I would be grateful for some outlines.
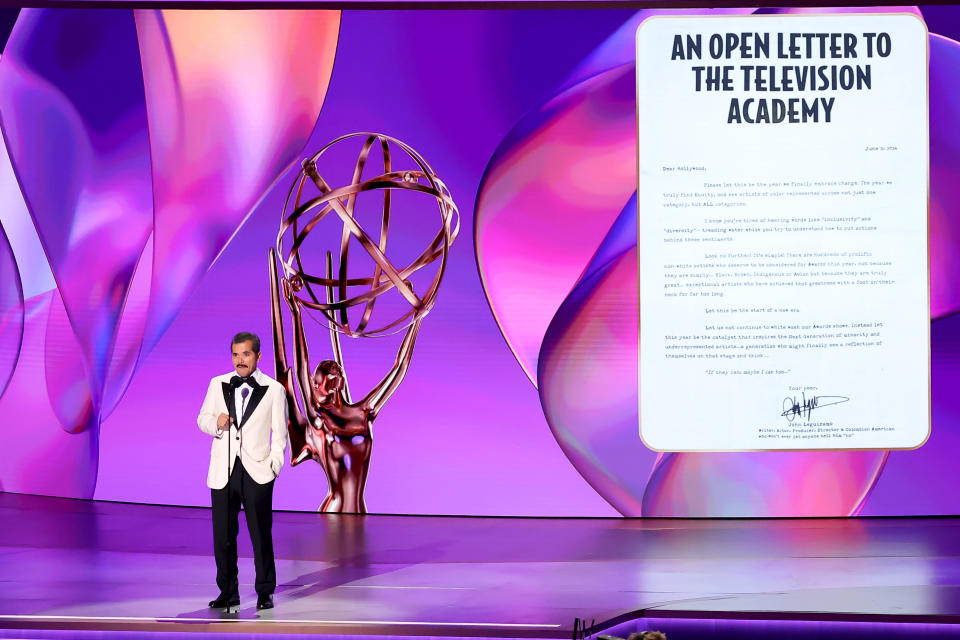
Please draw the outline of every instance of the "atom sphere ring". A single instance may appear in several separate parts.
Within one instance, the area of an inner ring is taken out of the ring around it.
[[[291,303],[320,313],[333,331],[357,337],[388,335],[400,330],[426,315],[434,306],[440,282],[445,272],[449,249],[459,232],[460,216],[448,188],[431,167],[412,147],[390,136],[372,133],[355,133],[336,138],[302,163],[302,169],[293,181],[284,204],[276,245],[277,255],[283,270],[284,291]],[[440,228],[421,252],[401,269],[392,263],[387,254],[393,197],[395,191],[421,194],[432,199],[438,207],[441,220]],[[307,273],[302,257],[309,255],[306,243],[311,234],[319,233],[320,222],[337,218],[342,226],[338,233],[339,260],[335,269],[328,251],[326,271],[322,276]],[[318,162],[326,151],[340,143],[357,138],[363,138],[349,184],[332,187],[320,173]],[[409,306],[408,310],[377,329],[368,329],[377,298],[394,289]],[[375,192],[383,192],[378,239],[367,232],[356,217],[358,197]],[[373,262],[373,274],[365,276],[348,272],[351,237],[356,241]],[[436,262],[438,267],[429,284],[417,296],[409,279],[414,273]],[[384,165],[378,175],[362,178],[371,155],[378,148]],[[415,163],[415,169],[397,169],[392,154],[397,149]],[[348,309],[362,306],[363,310],[356,327],[351,327]],[[368,287],[367,291],[347,293],[349,287]],[[313,290],[317,285],[327,291],[322,297]],[[317,194],[305,193],[315,187]],[[306,297],[296,295],[305,290]]]

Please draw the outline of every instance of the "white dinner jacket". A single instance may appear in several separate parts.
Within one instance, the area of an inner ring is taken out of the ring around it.
[[[235,416],[234,390],[230,384],[231,377],[237,375],[235,371],[215,377],[211,381],[197,420],[200,430],[213,437],[207,481],[207,485],[212,489],[221,489],[226,486],[238,451],[244,469],[258,484],[265,484],[275,479],[283,465],[287,436],[287,407],[285,390],[278,382],[257,369],[253,375],[260,386],[252,392],[243,416]],[[229,431],[218,432],[217,419],[222,412],[234,418],[234,422]]]

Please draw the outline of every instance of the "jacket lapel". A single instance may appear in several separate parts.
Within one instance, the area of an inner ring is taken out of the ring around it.
[[[224,398],[230,418],[233,420],[233,424],[237,424],[235,401],[234,400],[234,387],[228,382],[221,382]]]
[[[260,385],[253,390],[251,394],[250,400],[247,404],[244,413],[238,427],[242,427],[256,408],[266,393],[267,389],[267,385]]]

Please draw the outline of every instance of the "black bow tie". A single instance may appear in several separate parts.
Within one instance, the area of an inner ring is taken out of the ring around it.
[[[254,388],[259,386],[255,379],[253,375],[243,378],[237,375],[236,375],[231,378],[230,383],[233,388],[237,388],[243,385],[243,384],[247,384]]]

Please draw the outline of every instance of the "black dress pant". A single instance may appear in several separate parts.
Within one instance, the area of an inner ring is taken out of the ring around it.
[[[238,516],[242,502],[254,553],[256,576],[255,588],[259,597],[274,593],[276,583],[276,576],[272,536],[272,497],[274,481],[258,485],[245,470],[238,457],[235,462],[229,481],[223,489],[211,489],[215,560],[217,569],[216,581],[221,594],[229,597],[238,595],[237,539],[239,528]]]

